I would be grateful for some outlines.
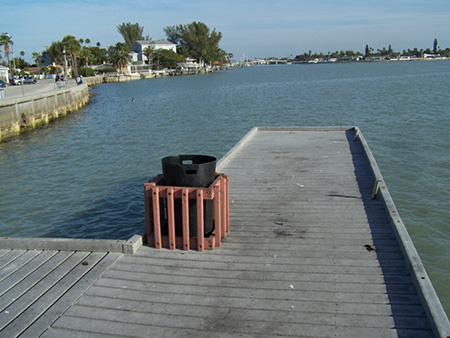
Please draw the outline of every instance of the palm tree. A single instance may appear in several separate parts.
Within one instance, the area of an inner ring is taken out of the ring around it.
[[[123,43],[118,43],[112,48],[111,49],[111,53],[110,57],[114,68],[119,72],[124,68],[125,68],[129,61],[130,61],[131,57],[129,54],[129,46]]]
[[[147,57],[148,61],[148,65],[150,66],[153,59],[154,47],[150,46],[149,46],[145,48],[144,51],[143,50],[145,56]]]
[[[122,23],[121,25],[117,26],[118,31],[123,37],[126,44],[130,47],[137,40],[142,40],[144,39],[143,34],[144,27],[141,27],[138,23],[132,24],[128,22],[129,23]]]
[[[67,36],[63,38],[62,43],[64,47],[67,54],[70,55],[74,72],[74,76],[78,78],[77,63],[77,56],[79,55],[81,47],[80,42],[80,41],[75,38],[75,37],[71,35],[67,35]]]
[[[48,67],[42,67],[42,69],[40,69],[44,72],[43,73],[45,77],[45,74],[50,73],[50,68]]]
[[[86,47],[83,47],[80,54],[81,57],[84,58],[85,64],[85,75],[87,78],[87,71],[89,58],[91,55],[91,53],[90,48]]]
[[[36,64],[36,65],[38,69],[38,77],[40,74],[40,67],[39,69],[41,54],[38,52],[33,52],[32,55]]]
[[[12,37],[8,35],[9,34],[5,32],[0,35],[0,45],[3,46],[4,52],[6,56],[7,60],[7,64],[9,68],[11,68],[9,55],[10,55],[11,48],[13,44]]]

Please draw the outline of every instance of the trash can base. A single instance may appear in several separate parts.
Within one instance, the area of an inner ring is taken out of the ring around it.
[[[229,231],[229,177],[224,174],[216,174],[214,182],[208,188],[194,187],[188,187],[166,186],[162,174],[144,185],[145,213],[147,244],[159,249],[163,247],[174,249],[178,248],[185,250],[196,249],[200,251],[212,249],[221,245],[221,241]],[[205,235],[203,205],[205,201],[209,202],[213,205],[212,230]],[[190,236],[190,216],[191,208],[187,207],[192,201],[196,201],[196,215],[203,215],[203,217],[197,217],[197,231],[195,236]],[[177,201],[181,202],[182,207],[181,224],[181,234],[176,232],[175,207]]]

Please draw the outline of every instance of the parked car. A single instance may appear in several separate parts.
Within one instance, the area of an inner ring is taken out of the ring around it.
[[[15,77],[10,80],[10,83],[13,85],[21,85],[22,83],[25,84],[35,84],[37,81],[34,77],[30,76],[27,76],[23,77]]]
[[[23,84],[35,84],[37,81],[34,77],[28,76],[23,78],[22,77]]]
[[[9,81],[11,85],[19,85],[21,84],[20,79],[20,78],[16,76],[11,78],[10,79]]]

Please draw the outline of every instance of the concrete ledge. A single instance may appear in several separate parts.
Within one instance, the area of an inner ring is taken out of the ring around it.
[[[134,235],[123,244],[123,253],[126,254],[134,254],[141,246],[145,244],[146,240],[145,231],[145,226],[141,228],[141,229],[138,233]]]
[[[144,236],[140,235],[134,235],[127,241],[123,244],[123,253],[126,254],[134,254],[144,243]]]
[[[334,126],[312,127],[302,127],[274,126],[257,126],[259,127],[254,127],[259,131],[312,131],[343,131],[352,130],[356,128],[353,126]]]
[[[0,241],[0,249],[35,250],[48,250],[71,251],[95,251],[106,252],[127,253],[133,253],[140,247],[138,235],[134,235],[129,241],[123,240],[112,240],[90,239],[78,239],[56,238],[13,238],[3,237]]]
[[[53,90],[34,95],[6,100],[0,102],[0,141],[18,135],[23,131],[37,128],[48,123],[53,120],[60,117],[65,116],[69,113],[77,110],[89,102],[89,96],[88,85],[84,82],[83,84],[61,90]]]

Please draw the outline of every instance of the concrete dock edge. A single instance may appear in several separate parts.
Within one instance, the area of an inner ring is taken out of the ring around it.
[[[367,142],[358,127],[354,127],[357,138],[362,144],[376,180],[379,180],[381,198],[390,217],[391,224],[405,259],[407,263],[416,288],[432,327],[434,334],[438,337],[447,337],[450,332],[450,322],[437,295],[418,253],[408,232],[402,220],[386,185],[380,170]]]

